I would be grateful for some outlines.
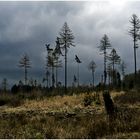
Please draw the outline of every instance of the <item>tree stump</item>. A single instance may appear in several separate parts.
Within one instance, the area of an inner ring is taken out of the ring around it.
[[[106,111],[109,116],[109,119],[112,119],[110,120],[114,119],[115,115],[115,107],[110,95],[109,91],[107,90],[106,89],[103,93],[103,97]]]

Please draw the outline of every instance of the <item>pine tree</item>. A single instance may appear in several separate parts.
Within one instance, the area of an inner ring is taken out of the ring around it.
[[[63,47],[61,47],[64,51],[65,66],[65,93],[67,93],[67,56],[68,48],[70,48],[70,46],[75,46],[74,43],[73,39],[74,41],[74,36],[71,30],[66,22],[65,22],[59,34],[60,36],[60,42],[61,40],[60,45]]]
[[[56,45],[53,51],[54,65],[54,66],[56,70],[56,88],[58,85],[58,68],[62,67],[62,61],[60,60],[60,56],[64,56],[63,55],[61,51],[59,39],[57,36]]]
[[[131,23],[131,26],[129,30],[129,35],[132,37],[133,41],[134,55],[135,70],[135,84],[136,84],[137,70],[137,63],[136,50],[138,47],[138,43],[137,43],[140,38],[140,21],[137,16],[138,15],[133,14],[129,22]]]
[[[115,49],[113,48],[111,52],[108,57],[107,57],[110,62],[110,63],[108,64],[112,66],[113,74],[113,87],[115,83],[115,77],[114,79],[115,75],[115,64],[120,64],[120,57],[117,53]]]
[[[46,62],[47,64],[46,64],[46,74],[48,74],[49,73],[49,70],[48,70],[49,67],[51,70],[52,87],[54,87],[54,83],[55,83],[55,78],[54,78],[54,55],[53,55],[53,49],[52,48],[50,48],[50,44],[46,44],[47,52],[48,54],[46,58],[47,59],[47,62]],[[48,77],[46,78],[47,79]],[[48,76],[46,75],[46,76]],[[48,84],[48,83],[47,84]]]
[[[110,86],[112,82],[113,72],[112,68],[110,64],[108,64],[107,67],[108,80],[108,82],[109,86]]]
[[[25,81],[25,85],[27,85],[27,79],[28,81],[27,72],[29,71],[27,71],[30,67],[31,69],[31,65],[29,57],[27,54],[24,54],[20,61],[19,62],[19,67],[23,67],[24,68],[25,78],[24,77]]]
[[[107,57],[107,49],[110,49],[111,47],[111,46],[108,36],[105,34],[101,40],[100,42],[100,46],[98,47],[102,55],[103,53],[104,57],[104,87],[106,85],[107,73],[106,69]]]
[[[7,90],[8,83],[6,78],[4,78],[2,82],[2,88],[5,93]]]

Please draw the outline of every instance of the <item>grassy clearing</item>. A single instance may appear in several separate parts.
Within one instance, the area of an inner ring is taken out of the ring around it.
[[[28,95],[24,95],[24,98],[20,95],[20,98],[22,102],[20,105],[16,106],[10,105],[7,103],[0,107],[0,138],[8,138],[6,139],[13,138],[47,138],[84,138],[82,139],[89,138],[140,138],[140,117],[139,119],[140,113],[140,108],[134,104],[128,105],[129,101],[132,103],[130,100],[124,101],[124,98],[130,98],[132,94],[112,92],[111,94],[115,102],[116,106],[118,106],[118,114],[115,120],[111,122],[109,120],[104,109],[104,104],[102,98],[101,93],[99,93],[99,100],[100,104],[97,104],[97,97],[93,94],[83,94],[68,96],[57,96],[51,97],[41,96],[40,93],[32,93],[32,97],[25,98]],[[131,100],[135,100],[136,103],[139,104],[139,98],[140,96],[137,92]],[[85,106],[85,102],[92,99],[92,101],[89,106]],[[12,94],[7,98],[14,98]],[[16,95],[18,98],[19,100],[19,95]]]

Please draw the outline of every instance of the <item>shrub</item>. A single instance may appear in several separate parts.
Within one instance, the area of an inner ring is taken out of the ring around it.
[[[93,101],[95,100],[93,95],[89,94],[86,94],[83,101],[84,102],[84,106],[88,106],[92,104]]]
[[[5,94],[1,94],[0,97],[0,106],[1,106],[5,105],[9,103],[12,97],[11,95]]]
[[[22,105],[23,104],[23,100],[21,100],[17,98],[13,98],[9,101],[8,105],[12,106],[13,107],[17,107]]]

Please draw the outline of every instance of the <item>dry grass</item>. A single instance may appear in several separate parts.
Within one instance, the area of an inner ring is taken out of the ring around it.
[[[82,95],[65,96],[61,97],[62,96],[57,96],[46,98],[45,98],[42,100],[37,100],[39,101],[33,100],[26,100],[24,104],[24,107],[29,108],[42,108],[40,109],[47,108],[55,108],[57,109],[65,107],[63,106],[67,107],[66,106],[70,108],[73,107],[77,106],[81,106],[82,102],[83,97],[84,99],[84,94],[80,94]]]
[[[15,108],[12,107],[12,108],[9,107],[4,110],[8,112],[9,112],[13,110],[13,112],[27,110],[44,110],[48,112],[52,111],[55,112],[72,112],[84,109],[90,109],[95,108],[97,107],[99,111],[99,108],[102,109],[102,106],[100,105],[96,105],[94,101],[93,102],[91,105],[85,108],[84,103],[85,93],[82,94],[69,96],[58,96],[50,97],[46,97],[42,99],[37,99],[31,100],[27,99],[23,101],[25,102],[20,106]]]
[[[140,117],[140,112],[139,99],[137,99],[137,104],[131,104],[131,108],[123,99],[127,99],[127,103],[132,102],[130,97],[131,94],[115,92],[112,92],[111,95],[115,102],[118,107],[118,115],[114,121],[110,122],[109,121],[104,109],[102,97],[102,93],[99,93],[99,97],[101,101],[100,105],[95,104],[94,100],[90,106],[85,107],[84,104],[85,93],[77,95],[67,96],[60,96],[35,98],[35,93],[32,95],[33,99],[25,98],[23,103],[19,106],[15,107],[6,105],[0,108],[0,138],[37,138],[72,138],[83,138],[81,139],[90,138],[140,138],[140,120],[139,115]],[[136,102],[136,98],[140,97],[140,94],[135,94],[133,98]],[[123,106],[125,103],[125,107]]]

